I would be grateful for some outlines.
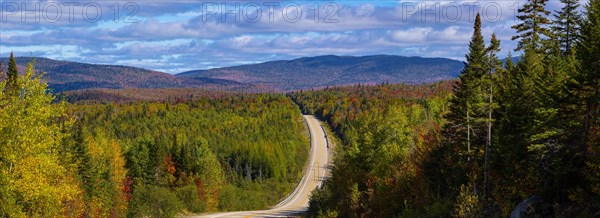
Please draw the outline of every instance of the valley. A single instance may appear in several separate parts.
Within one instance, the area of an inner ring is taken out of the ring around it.
[[[242,11],[237,2],[171,1],[94,2],[30,1],[1,3],[0,50],[0,218],[25,217],[113,218],[130,217],[166,218],[183,217],[305,217],[317,218],[411,217],[600,217],[600,0],[527,0],[500,4],[488,1],[451,3],[391,1],[246,2]],[[490,9],[497,9],[497,19],[491,19]],[[47,13],[57,14],[54,21]]]

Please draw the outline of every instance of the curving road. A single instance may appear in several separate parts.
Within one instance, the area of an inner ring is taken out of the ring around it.
[[[328,147],[327,137],[320,123],[314,116],[303,115],[308,125],[311,137],[311,147],[309,161],[307,165],[302,179],[294,191],[286,198],[278,204],[267,210],[248,211],[226,212],[209,214],[205,214],[192,217],[206,218],[229,217],[288,217],[298,215],[307,211],[310,195],[313,190],[321,185],[325,177],[329,174],[327,166],[329,165],[331,159]]]

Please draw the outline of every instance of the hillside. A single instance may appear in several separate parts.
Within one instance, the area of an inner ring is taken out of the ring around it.
[[[243,90],[235,91],[226,91],[212,90],[201,88],[159,88],[155,89],[139,88],[117,89],[97,89],[93,89],[73,90],[60,93],[60,97],[74,103],[77,102],[133,102],[138,101],[161,102],[169,102],[174,103],[195,100],[208,97],[215,98],[230,96],[240,93],[244,93]]]
[[[93,88],[107,88],[112,89],[135,88],[171,88],[198,87],[210,85],[222,85],[237,84],[234,82],[208,78],[200,78],[196,80],[190,80],[174,76],[166,73],[139,68],[125,66],[90,64],[56,60],[38,57],[35,60],[35,69],[39,72],[46,72],[45,77],[48,81],[49,87],[55,92]],[[16,59],[20,72],[24,72],[25,65],[32,61],[34,57],[16,57]],[[4,67],[6,68],[7,58],[2,58],[0,61],[5,63]]]
[[[213,78],[252,84],[271,85],[277,89],[285,91],[362,83],[375,84],[387,82],[392,83],[424,83],[433,82],[455,78],[463,68],[463,62],[444,58],[428,58],[385,55],[364,56],[360,57],[327,55],[328,56],[307,57],[286,61],[272,61],[263,63],[221,68],[205,70],[188,71],[176,75],[177,77],[198,79]]]
[[[357,57],[328,55],[328,56],[307,57],[291,60],[272,61],[263,63],[185,72],[176,75],[140,68],[115,65],[104,65],[62,61],[45,58],[37,57],[35,69],[39,72],[46,72],[45,76],[51,89],[55,92],[60,92],[85,89],[133,89],[140,88],[145,89],[168,88],[203,88],[211,90],[220,90],[252,92],[290,91],[302,89],[323,88],[330,86],[335,86],[357,84],[404,83],[413,84],[435,82],[455,78],[463,67],[463,62],[442,58],[428,58],[381,55]],[[25,65],[33,60],[33,57],[16,57],[20,72],[24,72]],[[0,61],[8,62],[7,58],[2,58]]]

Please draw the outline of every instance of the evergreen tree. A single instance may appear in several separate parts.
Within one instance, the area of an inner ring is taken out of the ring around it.
[[[484,39],[481,33],[481,22],[480,15],[477,14],[474,25],[474,32],[469,47],[469,52],[466,56],[466,61],[465,66],[453,88],[454,94],[450,102],[448,114],[444,117],[448,120],[444,128],[444,146],[447,146],[453,153],[450,159],[455,159],[457,153],[462,158],[458,160],[457,170],[464,172],[461,174],[454,174],[455,178],[451,178],[450,183],[458,183],[454,185],[466,183],[464,173],[469,174],[470,181],[477,181],[481,171],[477,170],[478,161],[476,160],[485,142],[485,128],[481,121],[485,116],[484,110],[480,110],[484,103],[484,90],[482,80],[486,73],[488,66],[486,54],[487,54]]]
[[[64,215],[68,209],[63,206],[74,200],[80,190],[68,169],[61,161],[61,156],[57,151],[66,135],[61,129],[69,129],[73,121],[67,117],[65,105],[61,103],[53,104],[54,96],[47,92],[47,84],[43,82],[39,75],[34,74],[33,64],[29,63],[24,76],[17,76],[17,80],[27,92],[20,96],[8,95],[0,91],[0,130],[0,183],[0,210],[0,216],[7,217],[54,217]]]
[[[487,54],[488,66],[488,75],[486,79],[484,84],[486,88],[488,88],[489,92],[487,92],[487,120],[486,118],[487,132],[486,143],[484,153],[484,198],[489,190],[489,172],[488,168],[489,164],[489,155],[492,144],[492,127],[494,120],[492,116],[493,112],[498,105],[494,102],[494,91],[496,72],[502,69],[501,62],[496,55],[500,50],[500,40],[498,40],[495,34],[492,34],[489,47],[486,50]]]
[[[517,47],[515,51],[522,50],[531,45],[534,50],[544,50],[544,40],[553,36],[548,26],[551,22],[546,16],[551,13],[544,8],[548,0],[528,0],[526,4],[522,5],[524,6],[517,11],[521,14],[516,17],[522,22],[518,24],[511,27],[517,30],[518,35],[512,37],[513,40],[520,39]]]
[[[506,71],[501,72],[498,77],[501,81],[498,86],[497,97],[498,108],[495,116],[493,137],[494,145],[491,157],[494,170],[493,174],[498,177],[492,181],[502,180],[504,184],[495,186],[492,193],[503,193],[503,196],[493,196],[497,199],[499,198],[507,200],[499,200],[495,203],[502,209],[504,213],[508,213],[520,199],[526,198],[537,191],[540,185],[537,181],[538,176],[534,173],[536,169],[531,164],[532,160],[528,152],[529,141],[535,107],[533,93],[534,83],[532,78],[542,74],[544,70],[542,55],[527,48],[516,66],[511,67],[509,62]]]
[[[553,27],[555,37],[560,46],[562,52],[568,54],[572,53],[572,47],[574,43],[578,36],[579,26],[581,22],[581,16],[577,10],[579,6],[578,0],[560,0],[564,5],[561,11],[556,11],[555,18],[553,22],[554,26]]]
[[[563,56],[559,53],[552,52],[545,55],[542,64],[544,68],[542,74],[532,75],[532,98],[531,102],[534,108],[533,113],[531,129],[528,133],[529,144],[528,149],[534,160],[538,171],[539,180],[543,182],[544,186],[542,190],[548,198],[556,199],[566,195],[565,191],[574,183],[564,179],[566,178],[573,181],[580,181],[577,174],[578,168],[581,164],[581,147],[569,139],[566,134],[569,129],[577,127],[572,125],[570,121],[577,119],[569,109],[570,98],[567,86],[571,79],[571,74],[576,71],[576,64],[572,55]]]
[[[581,39],[578,44],[577,51],[578,58],[581,62],[581,72],[576,79],[579,84],[579,88],[578,93],[582,101],[585,105],[584,114],[582,138],[586,142],[588,139],[590,130],[598,123],[598,106],[600,99],[600,89],[599,85],[600,81],[600,53],[600,1],[596,0],[591,0],[587,6],[586,18],[583,22],[581,28]]]
[[[18,70],[15,58],[14,57],[12,52],[11,52],[9,60],[7,75],[6,86],[6,90],[9,90],[9,92],[16,90],[18,90]]]
[[[581,69],[580,74],[575,77],[578,84],[574,96],[578,97],[581,106],[579,110],[582,111],[581,129],[579,136],[582,144],[588,147],[588,152],[587,156],[588,160],[587,166],[588,170],[588,178],[592,191],[598,195],[600,194],[600,179],[597,178],[600,174],[600,158],[598,157],[600,153],[600,119],[599,115],[600,93],[600,6],[600,0],[591,0],[586,7],[586,14],[581,26],[581,35],[577,45],[577,56],[581,63]]]
[[[151,180],[152,172],[152,164],[150,158],[150,154],[149,147],[151,146],[152,142],[147,139],[143,139],[133,144],[133,145],[130,149],[126,155],[126,166],[130,177],[134,178],[135,181],[144,182]]]

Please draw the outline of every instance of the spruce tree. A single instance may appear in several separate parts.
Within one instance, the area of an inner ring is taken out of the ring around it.
[[[560,11],[556,11],[555,18],[553,22],[554,26],[552,27],[555,35],[556,39],[560,45],[561,51],[566,54],[570,54],[575,41],[578,37],[579,25],[581,21],[581,16],[577,10],[579,6],[578,0],[560,0],[564,5]]]
[[[590,131],[598,122],[598,107],[600,99],[600,55],[600,0],[591,0],[586,7],[586,19],[582,22],[580,39],[577,48],[577,54],[578,58],[581,62],[581,73],[576,77],[579,84],[579,95],[582,101],[585,105],[585,111],[583,125],[582,139],[587,140]]]
[[[579,109],[582,113],[582,118],[578,134],[582,144],[587,147],[587,178],[590,183],[591,189],[597,196],[600,195],[600,158],[598,157],[600,153],[600,110],[599,106],[600,102],[600,14],[600,0],[591,0],[586,7],[585,18],[581,26],[581,34],[577,46],[577,56],[581,63],[581,67],[580,74],[576,78],[578,85],[574,96],[578,97],[581,106]]]
[[[547,198],[557,199],[566,194],[566,189],[570,187],[569,180],[574,181],[580,181],[577,174],[581,153],[581,147],[570,141],[566,136],[566,131],[573,127],[569,121],[576,120],[572,115],[568,108],[570,98],[568,94],[567,84],[569,83],[571,74],[576,71],[575,65],[572,61],[572,55],[563,56],[558,53],[549,53],[544,56],[540,55],[543,59],[543,72],[531,76],[532,84],[531,88],[533,97],[531,101],[534,108],[533,113],[531,129],[528,133],[529,141],[528,149],[536,165],[538,172],[539,180],[543,181],[544,187],[542,190]]]
[[[57,151],[62,147],[61,143],[69,133],[62,131],[71,128],[72,121],[68,118],[66,105],[51,103],[56,98],[47,92],[47,84],[42,81],[41,76],[34,74],[33,63],[29,63],[24,75],[18,77],[23,88],[28,91],[21,96],[9,95],[0,91],[0,130],[0,183],[0,216],[7,217],[56,217],[64,215],[63,205],[73,201],[79,192],[78,184],[67,176],[71,173],[65,163],[61,162],[61,156]],[[7,208],[11,211],[5,212],[1,210]],[[8,201],[5,196],[9,197]]]
[[[486,74],[487,63],[486,60],[486,49],[484,39],[481,32],[481,19],[478,13],[474,25],[474,32],[469,47],[469,52],[466,56],[465,66],[453,88],[454,94],[450,101],[449,110],[445,117],[447,122],[444,128],[444,144],[453,154],[448,158],[452,159],[461,158],[452,162],[458,162],[457,171],[462,172],[455,178],[450,178],[449,184],[454,187],[465,183],[467,178],[463,174],[469,174],[469,180],[472,181],[478,180],[480,171],[475,168],[477,168],[479,151],[485,143],[485,132],[484,127],[480,121],[484,116],[478,108],[481,106],[481,96],[484,90],[481,83],[483,78]]]
[[[18,70],[15,58],[14,57],[12,52],[11,51],[8,67],[6,85],[7,83],[6,88],[9,92],[13,92],[13,91],[18,89]]]
[[[492,127],[494,120],[492,116],[494,111],[497,107],[497,105],[494,101],[494,90],[496,74],[495,75],[496,71],[500,71],[502,69],[501,62],[496,55],[500,50],[500,40],[498,40],[495,34],[492,34],[490,44],[486,49],[487,55],[488,65],[487,69],[488,73],[487,77],[484,81],[485,88],[490,91],[486,94],[487,102],[486,108],[487,116],[486,122],[487,128],[487,132],[486,143],[484,151],[484,197],[486,197],[489,190],[489,162],[490,150],[492,146]]]
[[[538,189],[543,186],[537,182],[537,168],[531,163],[537,163],[530,155],[529,149],[530,138],[533,122],[535,107],[533,87],[534,83],[532,78],[542,74],[544,70],[543,55],[526,48],[524,55],[515,67],[507,66],[507,70],[502,72],[498,75],[499,83],[496,100],[498,107],[494,114],[493,144],[495,148],[491,152],[491,161],[493,168],[493,176],[500,176],[491,180],[494,181],[501,180],[503,184],[493,186],[493,193],[502,193],[502,196],[493,197],[503,199],[495,203],[507,213],[506,208],[513,208],[520,201],[533,194],[537,194]]]
[[[494,135],[495,145],[493,160],[496,170],[494,174],[505,175],[505,184],[496,187],[495,193],[506,193],[505,199],[519,199],[535,193],[541,186],[537,181],[539,171],[533,163],[537,163],[530,155],[529,151],[536,110],[537,105],[535,87],[539,78],[543,78],[546,69],[544,61],[547,44],[552,35],[547,26],[551,22],[545,17],[550,13],[543,8],[548,0],[530,0],[518,11],[522,13],[518,17],[522,22],[512,27],[517,30],[517,35],[512,38],[514,40],[519,39],[517,51],[523,51],[520,61],[514,67],[510,61],[505,72],[500,73],[499,78],[503,80],[498,91],[498,112],[496,116]],[[499,202],[501,208],[513,207],[516,202],[505,202]],[[528,190],[529,193],[524,193],[520,190]]]
[[[528,0],[526,4],[522,5],[524,6],[517,11],[521,14],[516,17],[522,22],[518,24],[511,27],[517,30],[517,35],[512,37],[513,40],[520,39],[517,47],[514,51],[519,51],[524,49],[528,46],[532,46],[533,49],[538,50],[544,49],[544,41],[548,38],[552,38],[552,33],[548,27],[548,25],[552,22],[546,17],[551,13],[544,8],[548,0]]]

